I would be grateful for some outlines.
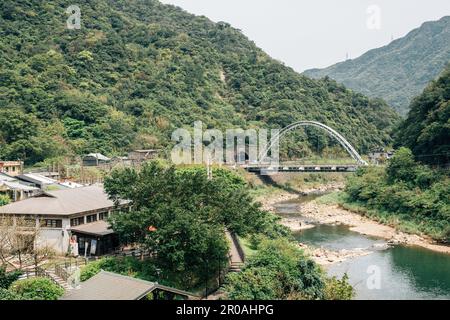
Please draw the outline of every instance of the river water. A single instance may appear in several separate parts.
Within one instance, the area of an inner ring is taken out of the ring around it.
[[[369,250],[371,254],[349,259],[341,263],[336,263],[326,267],[327,272],[333,276],[342,277],[346,272],[349,277],[349,281],[356,290],[356,299],[387,299],[391,300],[406,299],[450,299],[450,255],[435,252],[418,247],[398,245],[387,249],[380,249],[387,241],[367,236],[351,231],[348,226],[316,224],[314,228],[293,233],[297,240],[310,246],[321,247],[331,250],[351,250],[360,248]],[[317,195],[312,195],[276,204],[277,213],[282,216],[301,216],[301,204],[314,199]]]

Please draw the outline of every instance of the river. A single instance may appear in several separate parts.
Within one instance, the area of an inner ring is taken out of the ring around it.
[[[343,262],[330,265],[325,267],[329,275],[341,277],[346,273],[349,277],[349,281],[356,290],[356,299],[387,299],[391,300],[408,299],[450,299],[450,255],[434,252],[424,248],[399,245],[385,249],[380,249],[387,240],[367,236],[351,231],[348,226],[316,224],[314,228],[300,231],[293,233],[297,240],[309,246],[320,247],[331,250],[352,250],[360,248],[370,250],[370,254],[349,259]],[[318,196],[310,195],[276,204],[275,207],[278,214],[285,217],[301,216],[301,204],[312,200]],[[309,223],[313,222],[304,220]]]

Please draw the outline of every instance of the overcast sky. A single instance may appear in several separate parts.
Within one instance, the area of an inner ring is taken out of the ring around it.
[[[327,66],[343,60],[347,57],[355,58],[368,50],[388,44],[392,40],[403,36],[426,21],[435,20],[450,14],[450,0],[160,0],[161,2],[177,5],[190,12],[199,15],[204,15],[214,21],[225,21],[240,30],[271,56],[282,61],[300,72],[310,68]]]

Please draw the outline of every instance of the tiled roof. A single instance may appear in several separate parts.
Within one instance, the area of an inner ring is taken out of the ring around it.
[[[0,214],[16,214],[63,215],[69,215],[102,209],[114,207],[114,202],[108,198],[102,187],[93,186],[86,187],[45,192],[39,195],[20,201],[16,202],[0,207]]]
[[[110,229],[110,224],[105,221],[102,220],[94,222],[80,225],[75,227],[71,227],[71,230],[77,232],[91,235],[100,236],[108,235],[113,233],[113,229]]]
[[[118,274],[104,271],[102,271],[85,282],[81,282],[79,289],[68,291],[60,300],[137,300],[141,299],[156,289],[173,293],[177,295],[192,299],[196,299],[200,298],[191,293],[151,282]]]
[[[60,300],[136,300],[140,299],[155,289],[156,284],[155,283],[104,271],[102,271],[88,280],[81,283],[81,288],[70,291],[63,296]]]

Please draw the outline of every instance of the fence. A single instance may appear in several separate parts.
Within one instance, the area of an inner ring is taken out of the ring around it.
[[[112,256],[116,256],[141,258],[148,258],[152,256],[149,251],[148,251],[137,249],[138,250],[122,251],[116,251],[116,252],[112,254]]]
[[[67,282],[68,278],[72,275],[67,271],[66,267],[65,269],[62,265],[55,265],[55,274],[62,279]]]
[[[88,264],[88,259],[69,259],[64,261],[57,264],[55,264],[55,273],[57,276],[65,281],[69,279],[72,274],[72,268],[75,267],[75,268],[83,266]]]
[[[59,286],[61,286],[61,284],[57,282],[55,278],[50,275],[47,271],[40,267],[36,267],[35,272],[37,277],[44,277],[51,280],[53,283]]]

